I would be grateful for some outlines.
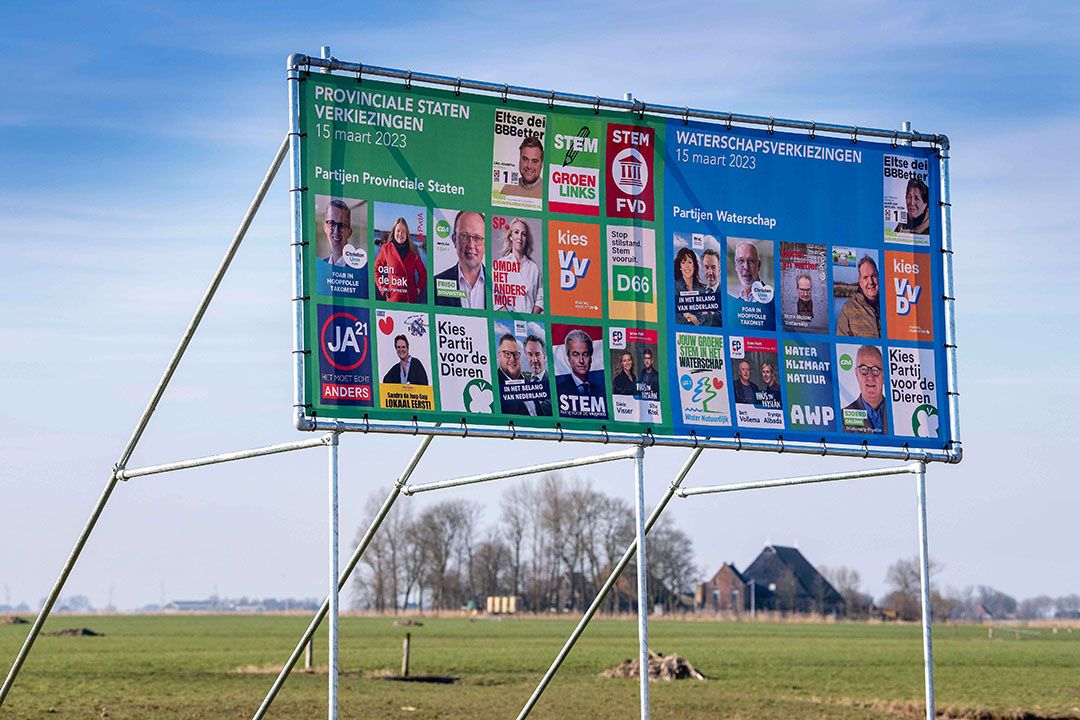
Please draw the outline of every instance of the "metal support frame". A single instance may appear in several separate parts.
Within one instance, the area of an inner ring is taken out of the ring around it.
[[[934,685],[931,630],[932,610],[930,600],[930,576],[926,514],[926,467],[924,463],[917,463],[914,470],[917,488],[920,571],[920,579],[923,651],[924,659],[924,680],[926,720],[935,720]]]
[[[358,544],[352,556],[339,576],[337,587],[339,591],[344,588],[348,579],[398,498],[402,490],[434,438],[430,435],[422,438],[418,446]],[[262,702],[251,720],[260,720],[264,717],[290,673],[303,653],[307,644],[311,639],[329,610],[330,600],[329,595],[314,616]]]
[[[220,454],[153,466],[149,466],[138,468],[117,470],[116,474],[119,479],[125,481],[134,478],[223,463],[283,453],[309,448],[318,447],[331,444],[332,433],[318,438],[284,443],[241,451]]]
[[[539,683],[519,714],[516,720],[525,720],[596,613],[637,551],[639,541],[636,536],[613,569]],[[650,531],[702,453],[700,448],[693,451],[669,486],[663,497],[650,514],[644,525],[644,535]]]
[[[635,458],[637,454],[637,449],[629,449],[599,455],[548,463],[509,470],[483,474],[418,485],[409,485],[402,489],[403,494],[409,496],[413,494],[513,477],[592,465],[620,460]]]
[[[857,458],[862,459],[872,458],[888,460],[955,463],[960,461],[959,444],[952,449],[923,449],[850,446],[824,446],[819,442],[741,438],[708,438],[696,436],[660,436],[649,433],[561,430],[490,426],[468,426],[430,425],[421,423],[356,420],[320,420],[304,420],[300,428],[310,431],[372,433],[406,435],[429,435],[459,438],[482,438],[632,445],[642,445],[646,447],[682,447],[696,449],[718,449]]]
[[[641,720],[649,720],[649,657],[648,634],[648,575],[644,501],[644,447],[638,446],[635,450],[635,511],[637,548],[636,559],[638,605],[639,667],[639,686],[640,716]]]
[[[108,479],[105,487],[93,509],[17,656],[0,690],[0,706],[1,708],[69,576],[139,442],[216,293],[290,147],[289,136],[285,137],[277,151],[245,214],[177,346]]]
[[[339,537],[338,518],[338,437],[335,433],[331,438],[328,456],[328,560],[329,607],[330,619],[328,627],[328,720],[337,720],[338,702],[338,669],[339,589],[337,581],[338,577],[338,545]]]
[[[327,71],[339,71],[353,75],[375,76],[448,87],[473,90],[499,97],[512,96],[542,100],[549,103],[570,103],[591,108],[602,107],[637,113],[699,119],[776,128],[786,128],[818,133],[827,133],[852,137],[874,137],[891,140],[930,143],[948,147],[948,139],[945,135],[877,128],[867,128],[842,124],[760,116],[660,104],[648,103],[629,94],[626,99],[607,98],[514,85],[488,82],[387,67],[343,61],[332,57],[318,58],[298,53],[287,58],[287,72],[299,73],[301,68],[317,68]]]
[[[924,668],[924,682],[926,713],[926,720],[935,720],[933,661],[931,630],[930,575],[927,526],[926,519],[926,493],[925,488],[926,464],[923,460],[896,467],[812,475],[761,481],[684,489],[678,489],[677,494],[684,498],[699,495],[733,492],[745,490],[792,486],[873,477],[904,475],[914,475],[916,479],[917,503],[917,520],[919,541],[921,622]]]

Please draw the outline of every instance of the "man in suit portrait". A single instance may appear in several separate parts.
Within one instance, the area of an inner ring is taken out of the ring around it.
[[[461,211],[455,217],[452,236],[452,241],[459,260],[456,264],[435,276],[437,305],[475,309],[484,309],[486,305],[486,280],[484,267],[486,220],[482,213],[470,211]],[[454,295],[442,295],[439,288],[451,284],[458,292]]]
[[[427,373],[420,360],[411,356],[408,339],[403,333],[394,338],[395,351],[399,361],[390,368],[382,379],[383,384],[424,385],[429,385]]]

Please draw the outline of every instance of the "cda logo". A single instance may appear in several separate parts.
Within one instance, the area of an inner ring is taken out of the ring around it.
[[[854,362],[852,356],[846,353],[839,356],[839,365],[842,370],[846,371],[850,371],[854,365]]]
[[[438,238],[445,239],[449,239],[451,232],[451,227],[449,222],[444,219],[440,219],[435,224],[435,233]]]

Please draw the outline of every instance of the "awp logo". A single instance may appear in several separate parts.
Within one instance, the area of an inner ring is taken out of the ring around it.
[[[369,349],[369,328],[367,322],[347,311],[338,311],[327,317],[320,330],[320,349],[324,359],[334,368],[343,372],[353,371],[360,367],[367,358]]]

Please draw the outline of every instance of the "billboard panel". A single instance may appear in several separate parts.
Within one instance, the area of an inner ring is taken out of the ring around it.
[[[743,128],[592,107],[573,107],[334,75],[301,73],[299,143],[304,321],[304,414],[311,418],[467,423],[718,438],[740,437],[875,447],[943,448],[949,440],[939,163],[931,148]]]

